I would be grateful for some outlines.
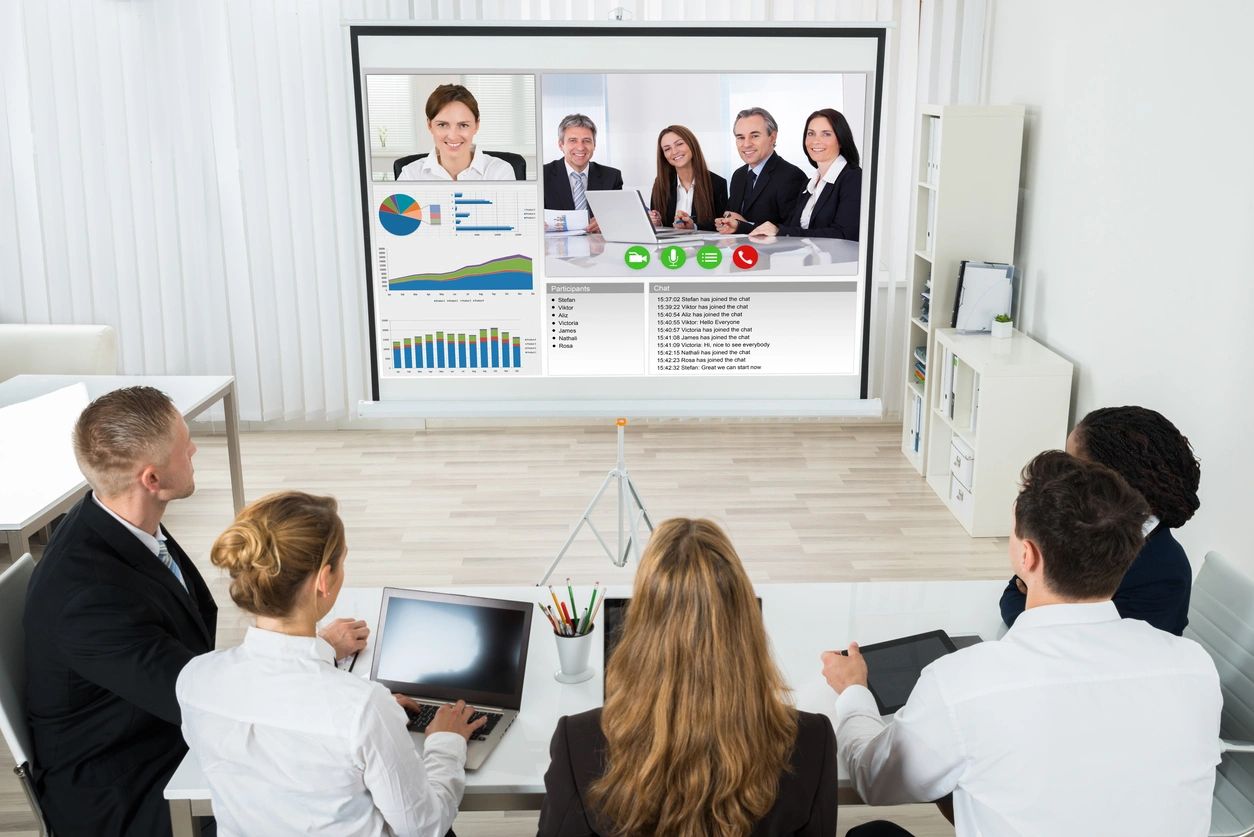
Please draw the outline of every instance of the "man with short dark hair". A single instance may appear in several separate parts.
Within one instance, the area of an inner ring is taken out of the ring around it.
[[[587,191],[620,190],[624,187],[620,169],[591,162],[596,145],[597,125],[585,114],[570,114],[559,122],[559,149],[564,157],[544,164],[543,189],[545,210],[586,210],[589,214],[588,233],[598,233],[599,228],[586,198]]]
[[[874,805],[940,800],[951,793],[956,835],[1058,834],[1136,834],[1145,837],[1204,837],[1209,831],[1222,699],[1215,665],[1201,646],[1133,619],[1121,619],[1111,598],[1143,541],[1142,526],[1150,511],[1145,502],[1114,470],[1052,450],[1036,457],[1025,467],[1010,542],[1011,567],[1027,586],[1027,608],[1001,641],[983,643],[943,657],[925,669],[904,707],[891,719],[881,718],[867,687],[867,667],[854,643],[846,656],[830,651],[823,655],[825,677],[839,695],[836,706],[838,749],[863,800]],[[907,833],[891,823],[870,823],[850,831],[850,837]]]
[[[92,490],[66,514],[34,570],[27,592],[24,623],[27,675],[27,710],[35,751],[35,783],[43,809],[57,837],[170,834],[172,821],[162,791],[186,752],[174,683],[191,657],[214,649],[217,609],[209,590],[192,561],[160,524],[167,505],[195,492],[193,457],[197,449],[182,416],[168,396],[152,387],[133,387],[110,392],[94,400],[79,417],[72,436],[76,459]],[[323,635],[341,655],[365,647],[365,624],[345,621],[330,625]]]

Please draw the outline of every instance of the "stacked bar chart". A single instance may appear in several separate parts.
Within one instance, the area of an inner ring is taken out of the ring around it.
[[[409,336],[391,335],[392,369],[397,370],[462,370],[473,369],[520,370],[523,366],[521,336],[496,327],[470,331],[439,331]]]

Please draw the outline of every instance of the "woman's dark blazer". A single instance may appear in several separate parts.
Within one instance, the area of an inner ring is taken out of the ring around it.
[[[862,170],[857,166],[846,165],[833,183],[823,185],[810,219],[809,228],[801,227],[801,217],[810,194],[803,187],[801,195],[796,201],[790,219],[779,228],[779,235],[846,239],[854,241],[859,240]]]
[[[698,230],[715,231],[713,219],[722,216],[727,208],[728,195],[727,182],[720,176],[710,171],[708,175],[709,179],[713,209],[713,217],[709,219],[697,219]],[[655,206],[649,208],[660,211],[663,226],[672,227],[676,212],[678,184],[678,176],[673,168],[670,196],[664,211]]]
[[[751,832],[751,837],[832,837],[836,831],[838,773],[835,735],[827,716],[798,711],[798,731],[791,758],[791,768],[781,774],[778,794],[773,806]],[[588,810],[587,799],[590,786],[603,774],[606,742],[601,729],[601,708],[561,718],[551,742],[551,762],[545,777],[546,794],[539,821],[538,837],[596,837],[611,833],[611,829]]]

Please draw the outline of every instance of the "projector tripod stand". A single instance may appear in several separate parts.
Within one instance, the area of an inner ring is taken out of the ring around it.
[[[642,520],[651,534],[654,528],[648,513],[629,475],[625,462],[625,428],[628,422],[626,418],[618,418],[616,422],[617,432],[617,460],[615,466],[610,470],[537,586],[545,585],[583,526],[588,525],[614,566],[621,567],[625,566],[629,556],[634,553],[637,563],[640,559],[638,527]],[[612,551],[589,517],[608,487],[616,480],[618,484],[618,496],[617,500],[618,522],[617,552]]]

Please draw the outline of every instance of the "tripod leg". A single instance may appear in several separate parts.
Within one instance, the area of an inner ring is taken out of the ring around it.
[[[537,586],[545,585],[560,561],[573,542],[578,533],[585,523],[590,523],[589,517],[593,509],[615,476],[617,471],[611,470],[606,476],[602,484],[595,494],[574,528],[539,582]],[[604,542],[598,534],[598,539],[605,548]],[[613,554],[606,548],[606,552],[613,558]]]
[[[627,484],[630,490],[632,497],[639,508],[643,515],[643,519],[651,533],[655,528],[651,521],[648,512],[633,483],[628,474],[627,479]]]

